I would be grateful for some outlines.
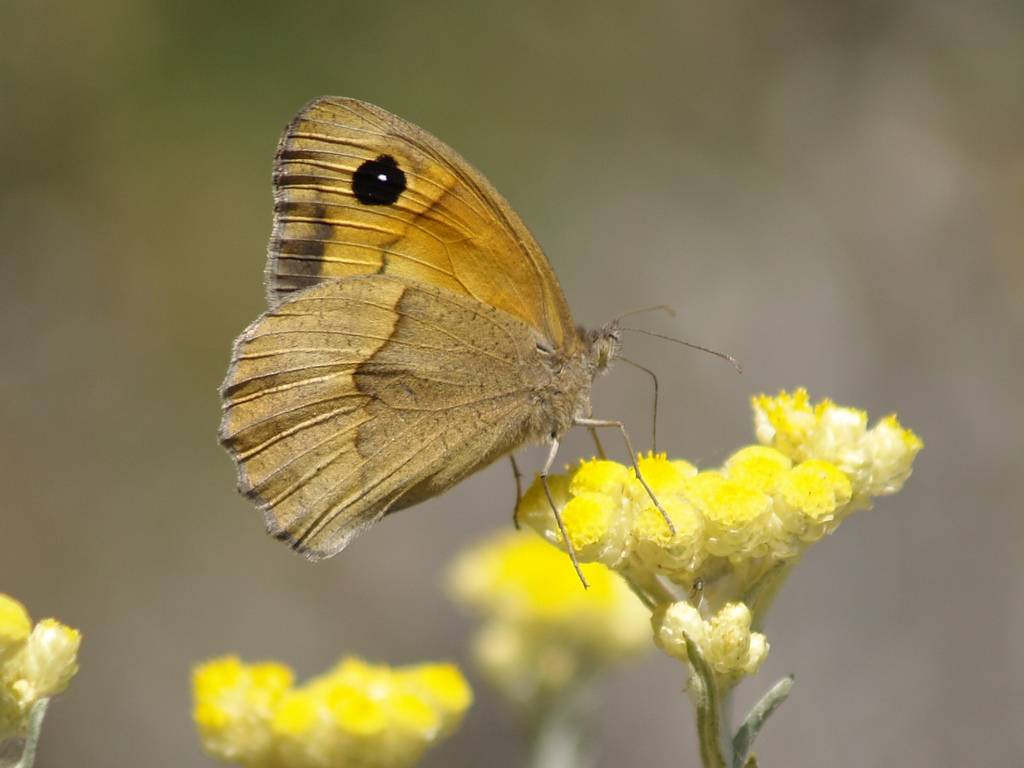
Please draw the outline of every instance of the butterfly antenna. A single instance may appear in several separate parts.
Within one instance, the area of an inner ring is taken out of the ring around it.
[[[659,386],[657,377],[654,371],[627,358],[619,355],[618,359],[648,374],[651,378],[653,382],[653,402],[652,425],[652,450],[657,454],[657,423],[658,401]]]
[[[729,362],[738,373],[742,373],[742,367],[732,355],[700,345],[648,330],[623,326],[622,330],[627,331],[635,332],[670,341],[696,350],[705,352],[720,358]]]
[[[671,317],[676,317],[676,310],[671,305],[665,304],[660,304],[631,310],[621,314],[613,318],[611,322],[617,322],[627,317],[653,311],[663,311]]]

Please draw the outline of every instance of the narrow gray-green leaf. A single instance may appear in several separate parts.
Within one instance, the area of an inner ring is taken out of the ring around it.
[[[756,738],[767,719],[789,695],[795,678],[791,675],[782,679],[769,689],[755,705],[747,716],[737,732],[733,740],[733,768],[745,768],[749,761],[745,762]]]

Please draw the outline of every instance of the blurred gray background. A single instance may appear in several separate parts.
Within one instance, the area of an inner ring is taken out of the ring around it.
[[[1024,698],[1020,488],[1024,300],[1024,4],[1007,2],[560,2],[167,2],[123,0],[84,3],[13,0],[0,8],[0,259],[0,416],[0,589],[84,631],[81,674],[48,715],[38,766],[207,766],[190,721],[189,665],[227,651],[290,662],[307,676],[349,651],[392,663],[464,656],[470,623],[448,603],[437,586],[445,563],[470,541],[508,523],[513,486],[505,463],[484,471],[441,498],[388,520],[340,556],[314,567],[263,534],[261,518],[234,490],[234,468],[217,443],[218,395],[232,339],[263,308],[262,272],[270,219],[270,163],[280,129],[306,100],[326,92],[369,99],[421,125],[458,149],[502,190],[545,246],[579,322],[594,325],[627,308],[670,301],[681,310],[675,321],[649,315],[645,326],[730,351],[745,363],[742,377],[714,359],[644,337],[629,338],[628,355],[657,368],[663,385],[662,443],[671,453],[712,464],[752,438],[748,396],[799,385],[880,416],[893,410],[927,442],[908,487],[812,549],[782,594],[768,624],[772,653],[759,677],[742,688],[741,705],[783,673],[797,673],[795,693],[761,737],[761,765],[1011,765],[1024,761]],[[603,690],[599,765],[696,765],[695,731],[677,663],[653,653],[611,675]],[[514,721],[476,677],[477,702],[460,733],[426,758],[426,766],[522,766],[525,753]],[[597,387],[597,414],[627,419],[639,444],[648,443],[649,382],[623,366]],[[564,461],[590,451],[584,434],[567,442]]]

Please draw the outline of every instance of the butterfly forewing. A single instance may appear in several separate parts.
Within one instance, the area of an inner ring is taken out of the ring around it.
[[[312,557],[327,556],[341,550],[351,537],[386,513],[434,495],[522,442],[531,410],[530,393],[545,384],[545,370],[535,364],[538,333],[518,319],[457,292],[384,275],[326,282],[292,295],[269,310],[238,339],[223,390],[224,413],[220,437],[238,463],[241,489],[264,509],[269,529]]]
[[[378,107],[351,99],[324,97],[309,104],[288,127],[279,145],[274,172],[275,217],[267,267],[268,291],[272,305],[293,292],[327,280],[370,274],[392,275],[460,293],[518,318],[540,331],[553,346],[571,352],[579,342],[565,299],[548,261],[523,223],[491,185],[453,150],[425,132]]]

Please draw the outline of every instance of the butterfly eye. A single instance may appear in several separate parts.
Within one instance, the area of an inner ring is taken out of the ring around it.
[[[391,155],[380,155],[376,159],[363,162],[353,175],[352,184],[353,193],[360,202],[366,205],[390,205],[396,202],[401,194],[406,188],[406,176]]]

